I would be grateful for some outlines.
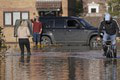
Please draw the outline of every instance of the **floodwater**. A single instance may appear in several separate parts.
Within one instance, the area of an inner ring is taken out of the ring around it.
[[[32,55],[30,56],[24,55],[26,56],[22,57],[20,55],[20,51],[15,49],[9,49],[5,54],[0,56],[0,80],[120,80],[120,75],[119,77],[120,71],[120,61],[119,57],[116,59],[106,59],[106,58],[102,56],[102,51],[100,50],[91,50],[87,47],[73,48],[69,47],[68,46],[66,50],[63,46],[60,50],[60,46],[59,48],[48,47],[45,49],[33,48],[32,51]],[[27,54],[26,52],[25,54]]]

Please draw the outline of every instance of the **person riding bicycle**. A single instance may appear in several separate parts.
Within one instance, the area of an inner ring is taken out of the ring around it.
[[[99,35],[98,40],[100,40],[100,35],[103,30],[103,40],[102,45],[103,43],[103,48],[104,54],[102,55],[106,56],[106,48],[107,48],[105,44],[108,39],[112,41],[111,42],[112,44],[114,57],[117,57],[116,42],[116,37],[119,31],[119,27],[117,21],[113,19],[111,15],[109,13],[105,13],[104,18],[104,19],[100,24],[98,31],[98,37]]]

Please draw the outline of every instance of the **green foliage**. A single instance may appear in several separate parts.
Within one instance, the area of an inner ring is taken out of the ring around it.
[[[0,48],[4,48],[2,47],[6,48],[4,37],[5,37],[2,31],[3,29],[0,25]]]
[[[0,25],[0,35],[2,33],[2,29],[3,29]]]
[[[109,2],[108,0],[109,12],[110,13],[114,16],[119,16],[120,18],[120,0],[110,0]]]

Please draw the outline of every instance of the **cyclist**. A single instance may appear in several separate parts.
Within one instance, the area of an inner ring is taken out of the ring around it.
[[[104,54],[102,55],[106,56],[106,50],[107,48],[105,44],[108,39],[112,41],[112,45],[114,57],[116,58],[117,56],[116,43],[116,37],[119,31],[119,29],[117,21],[113,19],[111,15],[109,13],[105,13],[104,18],[104,19],[100,24],[98,31],[98,38],[96,39],[100,40],[100,34],[102,31],[103,30],[104,35],[103,36],[103,40],[102,45],[103,43],[103,48]]]

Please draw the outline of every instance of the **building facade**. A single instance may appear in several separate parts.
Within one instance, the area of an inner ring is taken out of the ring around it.
[[[14,42],[17,40],[14,37],[14,26],[16,19],[31,19],[35,17],[35,16],[44,15],[50,12],[53,12],[54,14],[55,15],[68,16],[68,1],[66,0],[0,0],[0,19],[1,17],[0,22],[0,26],[4,28],[3,33],[4,33],[6,42]],[[51,3],[54,2],[54,4]],[[43,5],[45,6],[42,6]]]
[[[98,17],[103,16],[104,13],[108,11],[108,7],[107,2],[109,0],[83,0],[84,7],[83,5],[84,11],[84,15],[87,16],[100,16]]]
[[[0,0],[0,19],[1,17],[0,22],[0,26],[4,28],[3,33],[4,31],[6,42],[15,42],[16,40],[16,38],[14,36],[14,26],[16,19],[31,19],[35,17],[36,16],[45,16],[49,15],[52,16],[50,15],[57,16],[75,16],[76,14],[75,10],[76,8],[76,1],[78,0]],[[106,1],[104,0],[99,0],[101,1],[95,0],[83,0],[83,5],[85,16],[93,16],[91,15],[101,16],[106,9],[106,7],[104,6]]]
[[[5,28],[4,29],[3,31],[5,36],[6,43],[7,42],[13,42],[15,41],[14,34],[13,36],[14,32],[14,27],[13,27],[15,23],[15,20],[18,19],[29,19],[33,17],[34,16],[33,13],[38,13],[36,12],[35,3],[37,1],[33,0],[0,0],[0,5],[1,3],[0,8],[0,19],[1,17],[0,22],[0,26]]]

